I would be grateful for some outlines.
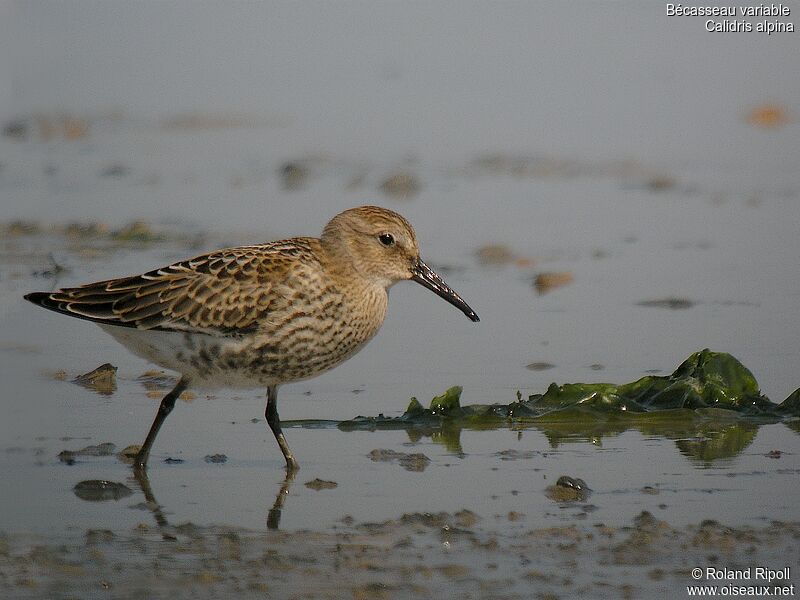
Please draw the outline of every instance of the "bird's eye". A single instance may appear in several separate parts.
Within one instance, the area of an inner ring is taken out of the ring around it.
[[[388,233],[383,233],[378,236],[378,238],[381,244],[388,247],[394,245],[395,241],[394,236]]]

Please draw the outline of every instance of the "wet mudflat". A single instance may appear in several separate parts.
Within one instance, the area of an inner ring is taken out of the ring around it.
[[[690,419],[633,422],[599,418],[540,422],[453,423],[430,427],[354,429],[335,424],[358,416],[401,416],[413,395],[425,406],[454,382],[462,387],[462,404],[508,404],[546,391],[550,382],[625,382],[649,375],[668,375],[688,353],[715,342],[741,357],[777,403],[796,387],[793,373],[779,367],[794,349],[773,350],[731,334],[754,318],[769,330],[775,293],[720,285],[713,291],[647,284],[639,269],[620,274],[640,257],[639,232],[593,244],[543,248],[540,243],[499,236],[488,246],[421,223],[427,255],[487,318],[473,330],[424,294],[397,286],[385,330],[360,356],[320,379],[288,386],[280,409],[303,469],[286,481],[280,455],[263,420],[262,391],[189,392],[183,395],[155,449],[148,479],[133,478],[124,450],[141,442],[158,403],[175,378],[130,355],[92,325],[37,311],[20,300],[24,292],[140,271],[222,245],[278,237],[231,224],[224,231],[179,223],[99,222],[69,219],[62,222],[4,221],[0,286],[5,313],[0,348],[8,419],[4,421],[0,471],[13,484],[0,492],[3,511],[0,568],[4,590],[13,596],[207,597],[236,592],[281,597],[426,597],[456,590],[465,597],[514,598],[580,595],[615,598],[659,594],[691,583],[690,569],[707,564],[789,566],[798,540],[796,499],[800,446],[796,421],[708,417],[701,411]],[[715,243],[670,243],[645,256],[652,268],[674,269],[673,258],[715,261]],[[598,303],[607,319],[637,331],[616,345],[579,350],[580,326],[596,332]],[[541,185],[540,179],[483,174],[482,186]],[[592,183],[613,188],[621,183],[588,175],[548,183],[569,190]],[[741,205],[745,220],[769,210],[792,215],[795,209],[778,197],[771,209]],[[677,191],[671,203],[689,202],[712,215],[719,209],[711,202]],[[598,298],[585,292],[604,290],[601,273],[616,274],[618,294]],[[663,341],[636,354],[624,346],[638,335]],[[575,274],[548,278],[559,285],[536,286],[537,272]],[[661,202],[663,191],[632,191],[646,202]],[[336,168],[326,177],[329,184],[346,179]],[[378,200],[406,213],[414,207]]]
[[[91,60],[42,60],[64,74],[51,86],[33,67],[21,69],[20,111],[0,123],[0,535],[0,596],[15,598],[255,597],[388,598],[682,597],[696,567],[789,569],[797,584],[800,452],[799,422],[790,416],[766,419],[697,410],[679,419],[576,418],[535,421],[454,422],[394,428],[340,426],[357,416],[399,418],[415,396],[423,407],[455,385],[462,387],[461,405],[509,405],[547,392],[551,383],[623,384],[666,375],[703,347],[733,355],[756,376],[761,392],[778,404],[800,386],[800,291],[796,269],[800,249],[796,79],[789,78],[795,37],[713,37],[691,20],[666,22],[645,3],[588,3],[574,13],[536,3],[453,11],[443,5],[383,5],[373,13],[354,4],[336,16],[298,6],[277,17],[253,6],[240,36],[215,43],[224,16],[207,7],[179,15],[212,14],[183,40],[172,39],[182,27],[150,5],[137,5],[142,19],[110,18],[101,6],[38,9],[19,2],[10,17],[85,56],[107,56],[111,71]],[[185,392],[158,437],[146,479],[133,477],[129,447],[141,443],[173,376],[131,355],[93,325],[45,312],[21,300],[25,293],[137,273],[219,247],[318,233],[332,214],[365,203],[381,204],[406,216],[416,229],[425,258],[482,316],[476,325],[417,285],[393,287],[388,317],[380,333],[363,352],[327,375],[281,388],[280,414],[302,469],[290,481],[264,417],[264,390]],[[117,21],[163,41],[162,47],[194,48],[201,81],[185,84],[188,52],[151,59],[107,32]],[[477,56],[470,32],[477,22],[498,53]],[[128,57],[147,77],[147,85],[119,84]],[[296,42],[322,22],[316,33],[324,49]],[[38,51],[20,34],[18,56]],[[230,111],[232,92],[252,102]],[[395,50],[370,52],[386,39],[396,40]],[[341,39],[354,22],[363,24],[360,35]],[[113,110],[116,89],[130,112]],[[220,58],[246,65],[246,76]]]
[[[499,599],[541,597],[631,598],[669,596],[691,584],[691,569],[723,561],[727,567],[743,569],[755,562],[783,566],[796,551],[800,527],[776,521],[762,527],[729,527],[712,520],[679,529],[643,511],[624,527],[578,524],[532,529],[522,526],[503,534],[468,510],[455,513],[410,513],[388,521],[358,523],[346,518],[324,533],[306,530],[296,532],[254,531],[231,527],[183,525],[166,531],[144,525],[128,531],[91,530],[65,541],[28,535],[0,535],[0,574],[15,597],[213,598],[231,594],[276,598],[414,598],[453,597]],[[758,581],[759,585],[791,586],[791,580]]]

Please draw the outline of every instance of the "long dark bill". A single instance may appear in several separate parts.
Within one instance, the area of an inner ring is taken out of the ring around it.
[[[412,270],[412,279],[435,293],[462,311],[471,321],[476,322],[480,320],[478,316],[464,300],[453,290],[445,283],[443,279],[421,260],[419,260]]]

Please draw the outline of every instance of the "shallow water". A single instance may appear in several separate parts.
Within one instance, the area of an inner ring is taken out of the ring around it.
[[[418,227],[425,255],[478,311],[482,320],[475,326],[424,289],[405,283],[393,288],[390,314],[379,337],[349,363],[317,379],[283,387],[279,403],[282,419],[344,420],[358,415],[401,414],[412,395],[426,401],[454,383],[464,386],[463,403],[512,402],[517,393],[543,392],[550,381],[628,381],[654,370],[669,373],[690,351],[706,346],[734,353],[758,376],[764,392],[779,402],[797,383],[792,370],[794,321],[786,319],[800,301],[792,279],[766,263],[787,264],[794,249],[779,232],[794,228],[795,203],[780,195],[757,205],[716,205],[702,192],[632,188],[607,172],[548,179],[471,172],[467,164],[458,176],[439,176],[463,192],[509,199],[490,221],[474,213],[487,208],[476,200],[460,211],[454,189],[439,192],[437,202],[451,207],[447,218],[422,216],[425,200],[384,202],[404,212]],[[357,432],[290,426],[286,433],[304,468],[286,496],[280,527],[326,529],[347,514],[360,521],[384,520],[405,512],[469,509],[483,515],[518,512],[537,525],[583,519],[619,525],[644,508],[682,526],[712,516],[746,524],[799,517],[791,499],[797,486],[799,437],[785,424],[743,425],[747,442],[726,456],[703,459],[698,448],[710,432],[683,427],[672,430],[549,431],[545,428],[462,430],[446,445],[441,435],[412,439],[403,431]],[[113,457],[83,457],[73,466],[58,464],[57,453],[108,441],[119,449],[142,440],[158,403],[136,377],[153,367],[129,354],[92,325],[39,310],[21,300],[22,293],[144,270],[220,245],[243,241],[253,233],[229,223],[227,231],[202,229],[199,225],[155,223],[166,238],[145,244],[112,242],[107,236],[79,240],[49,229],[33,235],[7,235],[3,242],[3,291],[2,366],[10,418],[4,421],[2,469],[18,483],[3,490],[6,523],[24,531],[133,525],[142,520],[140,490],[133,497],[106,503],[86,503],[70,491],[80,480],[128,481],[129,469]],[[180,404],[156,443],[150,485],[174,522],[222,523],[256,529],[263,525],[284,480],[280,456],[263,421],[264,392],[221,391]],[[546,496],[545,489],[563,474],[584,478],[593,491],[588,505],[558,505]],[[119,366],[117,389],[110,396],[95,393],[68,381],[105,361]],[[406,471],[398,463],[370,461],[369,452],[383,448],[426,455],[432,461],[423,472]],[[484,264],[475,253],[482,241],[503,244],[522,259],[502,265]],[[531,280],[540,271],[570,271],[573,282],[538,296]],[[137,124],[124,123],[94,144],[136,144]],[[348,168],[334,165],[308,185],[338,187]],[[636,303],[676,297],[690,300],[688,308],[671,310]],[[318,477],[339,483],[335,490],[313,491],[302,484]],[[54,277],[36,275],[53,267],[47,254],[69,270]],[[203,457],[219,452],[229,457],[225,464],[209,465]],[[522,200],[523,190],[543,196],[535,208]],[[295,212],[311,211],[311,204],[286,197]],[[312,215],[306,228],[316,231],[328,215]],[[458,233],[483,223],[482,239]],[[542,372],[525,366],[539,360],[555,365]],[[577,211],[580,196],[591,194],[594,202]],[[70,519],[52,521],[58,506]],[[774,448],[784,452],[778,460],[765,456]],[[515,460],[504,460],[506,450],[520,453]],[[166,457],[182,459],[182,464],[163,464]],[[57,370],[65,371],[66,382],[52,377]],[[159,196],[159,183],[148,190]]]
[[[344,420],[360,415],[400,415],[413,395],[424,403],[454,384],[463,386],[462,404],[505,403],[546,389],[550,382],[627,382],[654,371],[666,374],[691,353],[704,347],[731,353],[755,374],[764,393],[778,403],[800,386],[800,288],[798,80],[790,76],[798,38],[703,34],[701,21],[668,19],[645,3],[585,3],[578,10],[507,3],[503,9],[438,5],[350,5],[335,16],[303,6],[266,15],[254,4],[234,17],[243,33],[217,38],[218,9],[205,5],[188,34],[182,13],[143,4],[127,13],[124,43],[108,48],[109,8],[47,12],[23,2],[3,7],[19,27],[0,43],[13,45],[19,89],[0,117],[27,117],[27,138],[0,137],[0,373],[4,412],[0,432],[0,530],[45,544],[81,539],[87,529],[107,529],[126,537],[139,526],[218,525],[256,534],[271,528],[330,536],[351,516],[356,528],[413,513],[472,511],[482,518],[477,528],[512,556],[518,535],[554,526],[627,526],[644,510],[680,529],[712,518],[733,527],[769,527],[771,521],[799,522],[800,437],[795,424],[719,424],[716,429],[469,429],[419,438],[404,431],[346,432],[333,427],[288,426],[286,434],[302,466],[295,480],[285,483],[281,455],[263,420],[265,393],[223,391],[179,403],[158,437],[145,486],[115,456],[79,458],[72,466],[58,461],[59,452],[111,441],[118,450],[142,441],[158,404],[137,378],[153,366],[131,355],[91,324],[43,311],[23,301],[22,294],[142,271],[224,245],[317,234],[332,215],[349,206],[373,202],[401,212],[414,224],[425,258],[482,317],[477,325],[418,285],[404,283],[392,288],[389,315],[377,339],[348,363],[316,379],[281,388],[279,407],[283,420]],[[142,244],[66,236],[56,225],[101,223],[113,230],[141,218],[165,239]],[[90,126],[84,137],[44,137],[33,112],[76,114]],[[197,53],[186,80],[183,60],[167,51],[162,64],[128,38],[128,28]],[[103,502],[82,501],[72,490],[79,482],[99,479],[126,484],[133,495]],[[116,391],[104,396],[69,381],[107,361],[118,367]],[[584,502],[554,502],[547,491],[562,474],[584,479],[592,491]],[[755,126],[745,118],[753,107],[774,102],[795,118],[774,129]],[[427,455],[431,462],[420,472],[369,458],[378,449]],[[381,192],[382,181],[396,173],[411,173],[419,190],[404,197]],[[546,272],[569,273],[572,281],[539,295],[533,278]],[[481,550],[468,546],[461,557],[488,580],[495,576]],[[289,160],[308,171],[295,190],[281,173]],[[44,91],[55,46],[71,50]],[[478,56],[464,30],[498,42]],[[507,260],[486,265],[478,249],[497,245]],[[40,223],[37,231],[15,235],[6,225],[19,219]],[[709,440],[725,433],[740,441],[716,455]],[[527,571],[498,559],[502,576],[520,581]],[[297,45],[292,31],[315,32],[319,45]],[[336,35],[338,22],[359,25],[352,39]],[[40,26],[53,45],[42,51],[32,43]],[[173,117],[188,114],[209,119],[177,127]],[[337,482],[336,488],[316,490],[304,484],[315,479]],[[662,590],[656,578],[642,578],[636,590]],[[556,571],[574,568],[574,555],[548,565]],[[109,67],[128,59],[142,68],[134,71]],[[224,464],[208,464],[203,457],[221,452]],[[196,93],[209,67],[207,95]],[[674,563],[661,555],[647,567]],[[591,562],[605,577],[617,571]],[[684,564],[670,576],[686,581]],[[609,35],[626,22],[627,36]],[[575,39],[559,35],[567,22]],[[270,539],[290,549],[292,539]],[[265,30],[245,25],[262,19]]]

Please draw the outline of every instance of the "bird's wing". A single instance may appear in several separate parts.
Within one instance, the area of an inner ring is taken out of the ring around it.
[[[304,269],[313,268],[316,258],[308,245],[294,240],[263,245],[224,249],[135,276],[108,280],[48,293],[28,294],[25,299],[52,310],[103,324],[176,331],[199,331],[227,335],[250,332],[255,329],[259,320],[291,303],[293,292],[292,280]]]

